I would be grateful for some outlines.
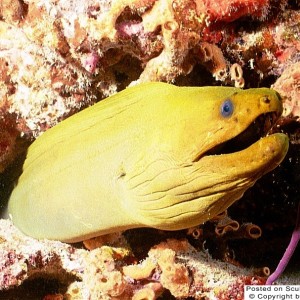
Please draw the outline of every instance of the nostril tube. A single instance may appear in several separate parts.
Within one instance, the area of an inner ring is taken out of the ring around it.
[[[272,101],[267,97],[269,96],[263,96],[261,99],[262,102],[266,104],[268,104]]]

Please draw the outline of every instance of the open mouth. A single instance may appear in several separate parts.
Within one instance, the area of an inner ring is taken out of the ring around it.
[[[247,148],[251,145],[256,142],[261,138],[277,131],[275,125],[280,116],[277,112],[271,112],[269,113],[263,114],[257,117],[248,127],[248,128],[235,137],[216,146],[206,152],[203,156],[212,155],[216,155],[232,153],[237,152],[243,150]]]

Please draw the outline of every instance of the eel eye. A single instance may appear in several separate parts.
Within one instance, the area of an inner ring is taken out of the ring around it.
[[[225,100],[221,105],[220,112],[221,110],[221,115],[226,118],[231,116],[233,112],[234,107],[232,101],[229,99]]]

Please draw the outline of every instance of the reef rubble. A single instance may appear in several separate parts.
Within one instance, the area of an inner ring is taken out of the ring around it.
[[[12,290],[16,294],[18,287],[31,282],[33,286],[40,277],[59,282],[59,286],[55,293],[43,295],[44,299],[55,299],[59,296],[63,299],[156,299],[166,290],[176,298],[194,297],[196,299],[243,299],[243,284],[264,284],[267,278],[258,276],[256,270],[243,268],[212,259],[208,253],[196,251],[186,240],[169,239],[154,246],[150,249],[146,258],[142,261],[138,262],[128,248],[104,246],[89,250],[78,248],[56,241],[43,240],[38,241],[24,235],[7,220],[0,220],[0,268],[1,272],[0,279],[0,297],[10,297]],[[33,287],[30,295],[28,299],[33,299],[36,291]]]

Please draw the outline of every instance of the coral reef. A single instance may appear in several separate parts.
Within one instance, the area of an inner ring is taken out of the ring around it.
[[[238,29],[231,24],[218,31],[218,44],[227,60],[232,63],[239,64],[243,71],[246,87],[270,85],[270,80],[274,81],[274,77],[279,77],[283,71],[299,61],[300,37],[300,14],[299,10],[287,9],[280,13],[274,18],[276,14],[276,8],[273,13],[269,12],[268,17],[272,19],[261,24],[255,23],[249,29],[245,28]],[[285,4],[278,1],[277,13],[281,6]]]
[[[55,295],[44,295],[45,299],[97,299],[155,299],[167,289],[171,295],[179,298],[194,297],[198,299],[205,297],[209,299],[243,299],[243,284],[263,284],[266,278],[255,275],[255,270],[247,269],[211,259],[207,253],[197,251],[185,240],[169,239],[152,247],[143,261],[138,263],[130,251],[125,248],[103,246],[90,251],[73,247],[56,241],[38,241],[23,235],[8,220],[0,220],[0,230],[1,234],[0,249],[1,258],[0,267],[1,272],[0,279],[0,297],[8,297],[11,289],[32,280],[45,277],[51,279],[55,278],[64,288],[64,294],[58,289]]]
[[[295,118],[300,121],[300,61],[286,68],[280,77],[276,81],[273,85],[273,88],[280,93],[283,98],[283,102],[284,110],[283,115],[288,117]]]
[[[290,156],[279,169],[261,181],[238,203],[231,208],[230,215],[235,215],[234,220],[225,215],[202,226],[190,229],[184,234],[198,251],[185,241],[169,240],[145,250],[145,233],[141,240],[144,253],[142,262],[126,249],[130,248],[122,236],[102,237],[84,242],[89,251],[55,241],[37,241],[23,235],[8,221],[0,220],[0,297],[8,298],[28,283],[30,292],[35,292],[30,283],[45,277],[49,286],[52,278],[59,285],[39,298],[48,299],[154,299],[167,292],[179,298],[243,299],[243,284],[264,284],[266,279],[253,275],[269,276],[269,268],[247,269],[242,267],[240,261],[249,266],[256,258],[256,265],[266,265],[265,259],[269,256],[270,268],[274,268],[282,253],[294,225],[295,195],[299,194],[300,88],[300,8],[299,1],[249,0],[214,1],[210,0],[111,0],[75,1],[55,0],[0,0],[0,196],[9,194],[7,181],[12,167],[26,147],[19,140],[31,141],[46,130],[79,110],[131,85],[147,81],[166,81],[181,85],[232,85],[239,87],[271,86],[282,95],[284,103],[284,117],[275,130],[286,130],[291,138]],[[249,238],[251,243],[240,243],[243,238]],[[211,258],[207,251],[215,258],[223,260],[219,262]],[[109,243],[114,247],[104,247]],[[121,244],[124,248],[115,248]]]
[[[88,87],[92,86],[85,74],[75,69],[72,65],[67,63],[64,58],[57,56],[54,51],[48,48],[39,46],[35,43],[29,40],[27,35],[23,31],[4,22],[0,22],[0,30],[1,34],[0,45],[0,55],[1,73],[0,75],[1,95],[3,103],[1,106],[3,115],[11,118],[15,117],[15,128],[24,135],[35,136],[56,124],[60,120],[62,116],[70,114],[72,109],[79,108],[95,99],[96,95]],[[15,39],[10,41],[12,35]]]
[[[0,160],[2,172],[14,157],[13,146],[18,132],[31,140],[53,125],[82,108],[116,92],[131,84],[148,81],[162,81],[175,82],[180,76],[187,75],[199,64],[204,66],[216,79],[231,84],[231,79],[237,87],[249,86],[252,82],[249,73],[258,75],[261,80],[274,73],[279,74],[298,57],[299,43],[299,11],[284,8],[288,5],[286,1],[252,0],[253,1],[229,0],[220,2],[210,1],[176,0],[160,1],[85,1],[84,6],[81,1],[47,0],[32,1],[26,0],[4,1],[0,4],[0,46],[1,126],[3,118],[11,120],[10,125],[15,133],[11,135],[11,139]],[[263,24],[252,32],[239,31],[237,20],[250,17]]]

